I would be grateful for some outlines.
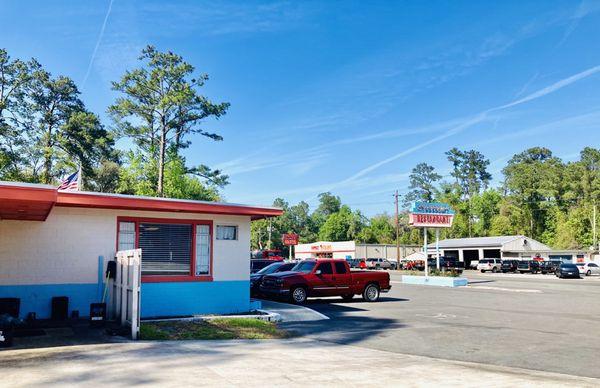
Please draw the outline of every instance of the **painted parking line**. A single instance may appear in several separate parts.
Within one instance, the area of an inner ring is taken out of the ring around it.
[[[522,293],[542,293],[542,291],[541,290],[533,289],[517,289],[507,288],[488,286],[478,286],[468,285],[467,288],[476,289],[493,290],[504,291]]]

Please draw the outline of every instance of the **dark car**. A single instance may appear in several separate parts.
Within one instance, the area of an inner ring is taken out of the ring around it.
[[[517,260],[503,260],[501,264],[501,270],[503,273],[512,272],[517,272],[518,268],[519,261]]]
[[[282,260],[264,259],[254,259],[250,260],[250,270],[251,274],[255,273],[268,266],[274,263],[282,262]]]
[[[259,294],[259,288],[263,278],[266,275],[280,272],[289,271],[298,263],[294,262],[272,262],[271,264],[263,268],[257,272],[250,275],[250,287],[251,295],[255,296]]]
[[[440,270],[444,272],[447,271],[454,271],[460,273],[462,273],[464,269],[464,263],[453,257],[440,256]],[[437,269],[437,258],[429,258],[428,263],[429,269]]]
[[[579,270],[575,264],[567,263],[562,263],[562,264],[558,266],[555,273],[556,277],[561,278],[579,278]]]
[[[560,263],[555,262],[551,261],[542,261],[544,262],[540,262],[540,270],[542,274],[546,274],[551,273],[549,274],[555,273]]]
[[[525,273],[530,273],[534,274],[540,272],[540,265],[538,261],[533,260],[529,260],[527,261],[523,261],[519,262],[517,270],[522,274]]]

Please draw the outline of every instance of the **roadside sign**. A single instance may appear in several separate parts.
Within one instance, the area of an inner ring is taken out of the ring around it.
[[[298,245],[299,241],[299,235],[297,234],[293,234],[289,233],[291,234],[283,234],[282,236],[282,240],[283,244],[287,246]]]
[[[449,205],[444,203],[415,202],[412,207],[409,214],[409,224],[414,227],[448,228],[452,226],[453,219],[455,213]]]

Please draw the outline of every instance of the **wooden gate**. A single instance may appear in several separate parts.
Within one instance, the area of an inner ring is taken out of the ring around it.
[[[114,312],[116,320],[120,321],[121,325],[131,326],[131,337],[135,340],[139,338],[140,316],[140,298],[141,294],[140,290],[141,280],[141,261],[142,249],[119,251],[116,254],[116,276],[113,287],[112,310]]]

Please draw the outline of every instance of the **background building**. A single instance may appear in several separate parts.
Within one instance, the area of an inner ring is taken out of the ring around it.
[[[384,258],[395,261],[397,260],[397,249],[396,245],[388,244],[363,244],[352,241],[330,242],[321,241],[307,244],[300,244],[295,247],[295,257],[299,259],[322,258],[327,258],[348,259],[359,258],[363,259],[370,258]],[[400,245],[400,259],[412,253],[422,250],[422,246]]]
[[[554,250],[550,247],[540,242],[528,237],[520,235],[515,235],[511,236],[481,237],[451,239],[441,240],[439,243],[440,255],[457,258],[465,263],[466,268],[470,265],[471,261],[486,258],[515,259],[521,260],[530,259],[537,256],[547,259],[559,259],[570,262],[577,262],[593,260],[595,257],[590,251],[582,250]],[[435,243],[428,244],[428,254],[431,258],[435,253]]]

